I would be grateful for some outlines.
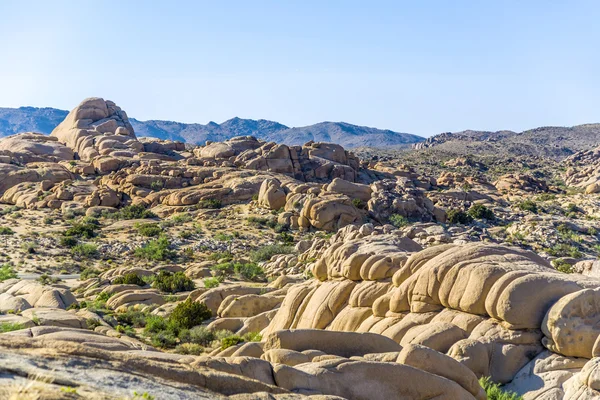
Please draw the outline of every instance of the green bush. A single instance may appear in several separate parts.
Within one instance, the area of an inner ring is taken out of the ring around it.
[[[66,248],[71,248],[77,245],[78,243],[78,239],[72,236],[64,236],[62,237],[61,237],[59,242],[61,246],[68,247]]]
[[[92,258],[98,255],[97,245],[85,243],[81,243],[76,245],[71,248],[71,252],[74,256],[82,258]]]
[[[184,343],[177,345],[174,351],[178,354],[191,355],[200,355],[204,352],[204,348],[200,345],[193,343]]]
[[[156,333],[151,336],[151,341],[152,345],[156,347],[167,348],[174,347],[177,343],[177,337],[172,331],[164,330]]]
[[[0,226],[0,235],[13,235],[14,233],[14,231],[9,227]]]
[[[205,320],[211,318],[212,314],[208,307],[203,303],[196,302],[189,298],[187,300],[178,304],[173,310],[168,321],[182,329],[190,329],[200,324]]]
[[[230,260],[233,258],[233,254],[231,252],[227,251],[222,252],[218,251],[217,252],[211,253],[208,258],[209,260],[213,261],[217,261],[223,259]]]
[[[213,273],[216,277],[222,278],[226,278],[230,276],[234,273],[234,264],[231,262],[228,262],[224,263],[218,264],[211,266],[211,269]]]
[[[495,383],[488,377],[483,377],[478,380],[483,389],[485,390],[488,400],[522,400],[522,397],[513,392],[509,392],[501,390],[501,385]]]
[[[218,209],[222,207],[222,204],[220,200],[216,199],[207,199],[203,200],[198,201],[198,208],[205,209]]]
[[[254,281],[266,281],[266,277],[263,268],[255,263],[235,263],[233,267],[234,267],[234,273],[238,274],[242,278],[245,280]]]
[[[100,273],[101,272],[96,269],[92,268],[86,268],[80,272],[80,280],[86,280],[90,278],[97,277]]]
[[[523,201],[518,204],[518,208],[524,211],[529,211],[536,214],[538,213],[538,208],[537,204],[533,201],[529,199]]]
[[[185,291],[189,291],[195,289],[195,285],[193,281],[189,278],[181,271],[174,273],[167,271],[163,270],[156,276],[152,284],[153,287],[165,292],[174,293]]]
[[[473,218],[468,214],[461,210],[456,209],[452,209],[447,212],[447,220],[449,223],[456,224],[468,224],[472,222]]]
[[[574,246],[569,245],[565,244],[558,244],[547,250],[548,254],[555,257],[566,257],[581,258],[583,254]]]
[[[12,266],[8,264],[5,264],[0,266],[0,282],[3,281],[10,279],[16,278],[19,276],[18,275]]]
[[[360,199],[358,198],[353,198],[352,201],[353,206],[359,209],[365,209],[367,205],[367,204]]]
[[[232,346],[234,346],[240,343],[244,342],[244,339],[238,335],[232,335],[227,337],[226,337],[221,340],[221,349],[224,350]]]
[[[409,225],[409,220],[405,217],[399,214],[393,214],[389,216],[389,223],[398,228],[400,228]]]
[[[556,270],[560,272],[567,273],[573,273],[573,266],[565,261],[560,259],[555,259],[552,263]]]
[[[162,233],[162,228],[156,223],[143,223],[141,224],[136,224],[136,228],[138,232],[141,236],[149,237],[153,237],[158,236]]]
[[[153,181],[150,186],[152,190],[158,191],[164,188],[164,183],[160,180],[156,180],[158,181]]]
[[[4,333],[18,330],[25,329],[25,325],[18,323],[2,322],[4,323],[0,323],[0,333]]]
[[[209,346],[216,338],[214,332],[210,330],[203,326],[197,326],[188,330],[185,340],[192,343],[204,346]]]
[[[220,281],[218,278],[212,277],[211,278],[207,278],[203,280],[203,281],[205,288],[215,288],[219,286],[221,282]]]
[[[250,257],[252,261],[257,262],[266,261],[270,260],[272,256],[279,254],[289,254],[293,253],[294,249],[290,246],[280,245],[266,245],[250,253]]]
[[[475,219],[484,219],[492,221],[495,220],[495,216],[494,212],[485,206],[481,204],[473,204],[467,212],[469,216]]]
[[[131,284],[141,286],[145,286],[146,282],[140,277],[135,273],[132,272],[116,278],[112,281],[112,284]]]
[[[134,253],[136,257],[143,259],[154,261],[163,261],[167,259],[173,258],[175,254],[170,248],[170,243],[168,239],[165,235],[161,235],[158,239],[152,240],[142,247],[135,249]]]
[[[144,205],[130,205],[120,209],[120,210],[114,213],[108,214],[105,216],[112,219],[126,220],[135,219],[153,218],[157,216],[149,210],[145,209]]]
[[[88,223],[76,223],[64,232],[64,236],[82,237],[88,239],[93,238],[96,234],[95,232],[98,228],[98,224]]]

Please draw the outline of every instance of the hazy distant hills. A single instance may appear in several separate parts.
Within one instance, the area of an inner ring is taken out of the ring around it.
[[[163,139],[178,140],[196,144],[203,144],[206,140],[221,141],[237,136],[252,135],[264,140],[273,141],[292,145],[304,143],[311,140],[337,143],[348,148],[362,146],[378,147],[389,146],[406,146],[426,140],[416,135],[354,125],[343,122],[324,122],[304,127],[290,128],[274,121],[262,120],[241,119],[236,117],[220,124],[213,122],[206,124],[185,123],[158,120],[142,121],[130,118],[133,127],[138,137],[147,136]],[[19,107],[21,108],[0,108],[0,137],[6,136],[21,132],[33,131],[48,134],[66,117],[68,111],[50,108]]]

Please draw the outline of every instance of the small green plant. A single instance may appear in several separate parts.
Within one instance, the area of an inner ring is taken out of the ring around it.
[[[158,191],[162,189],[163,189],[164,185],[163,181],[159,180],[158,180],[151,182],[150,186],[152,190]]]
[[[255,263],[236,263],[233,265],[234,273],[235,273],[245,280],[254,281],[266,281],[265,273],[262,267],[261,267]]]
[[[551,248],[547,250],[548,254],[555,257],[563,257],[582,258],[582,253],[575,246],[564,244],[556,244]]]
[[[284,244],[289,245],[293,244],[294,242],[294,236],[290,234],[287,232],[281,232],[278,237],[278,240]]]
[[[405,217],[399,214],[394,214],[390,215],[389,220],[390,224],[391,224],[397,228],[401,228],[410,224],[409,220]]]
[[[0,323],[0,333],[4,333],[18,330],[25,329],[25,325],[18,323],[2,322],[4,323]]]
[[[452,209],[447,212],[447,220],[449,223],[456,224],[465,224],[465,225],[470,223],[474,220],[473,219],[470,215],[461,210],[456,209]]]
[[[220,200],[216,199],[203,199],[205,200],[200,200],[198,203],[198,208],[203,209],[218,209],[222,207],[222,204]]]
[[[366,203],[364,203],[361,199],[357,198],[353,198],[355,199],[352,199],[352,205],[357,208],[360,209],[365,209],[366,207]]]
[[[244,342],[244,340],[241,336],[237,335],[233,335],[226,337],[221,340],[221,349],[224,350],[232,346],[234,346],[240,343]]]
[[[77,389],[72,387],[67,386],[65,387],[61,387],[61,392],[75,394],[77,394]]]
[[[485,219],[491,221],[495,220],[495,216],[494,212],[485,206],[481,204],[474,204],[468,209],[467,214],[475,219]]]
[[[150,237],[154,237],[159,236],[162,232],[162,228],[156,223],[143,223],[141,224],[136,224],[136,228],[138,232],[141,236]]]
[[[64,247],[71,248],[77,245],[78,244],[78,240],[76,237],[70,236],[62,236],[59,241],[60,245]]]
[[[130,205],[122,208],[117,212],[105,215],[107,218],[123,220],[137,219],[154,218],[157,216],[154,213],[147,209],[142,205]]]
[[[221,282],[220,281],[218,278],[212,277],[210,278],[205,278],[203,281],[205,287],[210,289],[211,288],[215,288],[219,286]]]
[[[97,277],[100,273],[101,272],[94,268],[86,268],[82,270],[80,274],[80,280],[86,280],[95,277]]]
[[[483,389],[485,390],[488,400],[522,400],[522,397],[513,392],[503,391],[500,385],[492,381],[490,377],[483,377],[478,380]]]
[[[89,239],[93,238],[96,234],[95,232],[98,228],[98,224],[91,223],[76,223],[64,232],[64,236],[81,237]]]
[[[151,395],[147,392],[139,393],[135,391],[133,393],[133,399],[131,400],[155,400],[155,397]]]
[[[280,245],[266,245],[250,253],[250,259],[255,262],[267,261],[271,259],[272,256],[279,254],[289,254],[293,253],[294,249],[290,246]]]
[[[88,243],[81,243],[76,245],[71,248],[71,253],[75,256],[81,258],[92,258],[96,257],[99,253],[96,245]]]
[[[524,211],[528,211],[537,214],[538,212],[538,208],[537,204],[532,200],[528,199],[517,204],[518,208]]]
[[[190,355],[200,355],[205,352],[204,351],[204,347],[198,344],[192,343],[181,343],[175,347],[175,353],[179,354]]]
[[[0,282],[10,279],[13,279],[18,277],[18,275],[12,266],[8,264],[4,264],[0,266]]]
[[[25,242],[21,244],[21,247],[24,252],[28,254],[34,254],[37,252],[38,244],[35,242]]]
[[[189,291],[195,289],[195,285],[193,281],[189,278],[181,271],[173,273],[163,270],[157,275],[152,284],[153,287],[158,289],[164,292],[175,293],[183,291]]]
[[[170,243],[168,239],[165,235],[161,235],[158,239],[153,240],[149,242],[145,245],[139,248],[135,249],[134,255],[138,258],[154,261],[163,261],[167,259],[173,258],[175,254],[170,248]]]
[[[0,235],[13,235],[14,233],[14,231],[9,227],[0,226]]]
[[[559,259],[555,259],[552,263],[556,270],[565,273],[573,273],[573,266],[567,262],[563,260]]]
[[[132,272],[116,278],[112,281],[112,284],[128,284],[141,286],[145,286],[146,282],[140,277],[135,273]]]

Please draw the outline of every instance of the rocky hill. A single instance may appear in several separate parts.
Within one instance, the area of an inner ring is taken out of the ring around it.
[[[130,121],[138,137],[152,137],[164,140],[178,140],[193,144],[202,144],[208,141],[223,141],[238,136],[254,136],[260,139],[293,145],[300,145],[310,141],[324,141],[337,143],[345,147],[370,146],[374,147],[405,146],[424,141],[422,137],[410,134],[354,125],[343,122],[323,122],[310,126],[291,128],[274,121],[245,119],[235,117],[220,124],[211,121],[207,125],[158,120],[141,121],[133,118]],[[22,107],[18,108],[0,108],[0,138],[22,132],[36,132],[48,134],[67,116],[67,111],[50,108]]]
[[[469,130],[455,133],[443,133],[429,138],[423,142],[412,145],[416,149],[421,149],[435,147],[439,150],[457,154],[500,154],[542,156],[557,158],[563,158],[582,150],[588,150],[597,146],[600,141],[600,124],[586,124],[570,127],[541,127],[521,132],[505,131],[492,132],[486,131],[473,131]]]

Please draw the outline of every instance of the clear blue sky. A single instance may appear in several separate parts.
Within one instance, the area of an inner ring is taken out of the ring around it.
[[[544,125],[571,125],[600,121],[600,1],[457,1],[312,1],[131,1],[63,1],[1,0],[0,5],[0,107],[45,106],[71,109],[85,97],[99,96],[113,100],[137,119],[166,119],[187,122],[221,122],[232,117],[272,119],[290,126],[302,126],[325,120],[342,121],[428,136],[442,132],[469,129],[496,130],[502,129],[521,130]]]

